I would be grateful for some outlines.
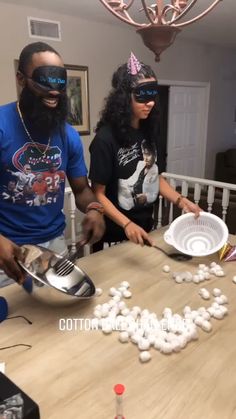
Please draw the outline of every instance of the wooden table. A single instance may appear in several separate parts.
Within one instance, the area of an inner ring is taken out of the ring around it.
[[[176,284],[169,274],[162,272],[163,265],[168,263],[172,271],[196,271],[199,263],[219,262],[217,254],[206,258],[195,258],[185,264],[168,259],[156,250],[148,247],[143,248],[128,242],[84,258],[79,261],[80,266],[103,291],[102,296],[65,308],[52,308],[34,300],[17,285],[13,285],[1,290],[1,294],[8,300],[11,315],[24,315],[34,323],[30,325],[20,318],[3,322],[0,326],[1,346],[23,343],[32,345],[31,350],[20,347],[0,351],[0,361],[6,361],[6,374],[39,404],[42,419],[112,419],[115,415],[115,398],[112,387],[117,383],[123,383],[126,387],[124,399],[124,412],[127,419],[236,419],[236,285],[231,281],[236,272],[236,262],[221,263],[227,276],[221,278],[214,277],[197,285],[193,283]],[[108,301],[108,291],[111,286],[118,286],[122,280],[129,280],[133,295],[131,300],[126,300],[129,307],[137,305],[155,312],[160,315],[165,307],[170,307],[175,312],[182,314],[182,310],[185,305],[190,305],[192,309],[202,306],[209,306],[209,301],[202,300],[198,294],[199,287],[205,287],[210,290],[218,286],[229,299],[229,315],[222,320],[212,320],[213,328],[212,333],[199,332],[199,340],[190,343],[178,354],[164,355],[151,348],[152,359],[149,363],[141,364],[138,359],[139,351],[133,343],[121,344],[118,340],[118,332],[106,336],[100,331],[59,331],[59,318],[91,318],[96,304]],[[162,237],[163,230],[153,233],[158,243],[169,250]],[[236,236],[230,236],[231,244],[236,244]]]

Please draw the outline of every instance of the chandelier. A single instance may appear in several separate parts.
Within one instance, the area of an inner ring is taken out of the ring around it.
[[[214,0],[210,6],[197,16],[183,22],[179,22],[190,10],[197,2],[197,0],[171,0],[158,0],[147,6],[147,0],[141,0],[142,8],[138,11],[144,13],[149,23],[138,23],[130,15],[129,11],[135,0],[100,0],[101,3],[113,14],[121,20],[137,28],[137,32],[141,35],[144,43],[150,50],[154,52],[156,61],[160,61],[160,56],[161,52],[170,46],[174,41],[178,33],[181,32],[181,28],[194,22],[200,19],[211,11],[221,0]]]

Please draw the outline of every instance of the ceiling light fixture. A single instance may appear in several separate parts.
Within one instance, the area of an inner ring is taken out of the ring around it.
[[[171,0],[171,5],[169,0],[158,0],[147,6],[147,0],[141,0],[142,7],[139,11],[144,13],[149,21],[149,23],[139,23],[131,18],[129,11],[135,0],[100,0],[101,3],[114,15],[121,20],[137,28],[137,31],[141,36],[145,45],[154,52],[156,61],[160,61],[160,56],[161,52],[170,46],[174,41],[177,34],[181,32],[181,28],[194,22],[200,19],[210,12],[221,0],[216,0],[212,1],[210,6],[197,16],[190,19],[184,22],[178,23],[190,10],[197,2],[197,0]]]

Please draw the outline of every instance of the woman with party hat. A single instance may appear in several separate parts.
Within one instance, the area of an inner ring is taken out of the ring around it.
[[[102,241],[95,245],[95,250],[101,249],[104,241],[110,243],[129,239],[135,243],[143,245],[146,240],[152,245],[152,240],[148,233],[153,229],[153,205],[157,199],[159,193],[164,197],[177,205],[186,212],[194,212],[198,217],[200,210],[199,206],[193,203],[173,189],[161,175],[165,167],[165,158],[159,138],[158,107],[158,85],[156,75],[150,67],[141,62],[131,53],[128,62],[120,66],[112,76],[112,88],[105,101],[105,105],[96,128],[96,134],[90,146],[91,161],[90,168],[90,177],[93,190],[105,209],[106,231]]]

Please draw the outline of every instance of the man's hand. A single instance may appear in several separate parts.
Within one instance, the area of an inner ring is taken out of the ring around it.
[[[98,212],[99,211],[93,210],[91,209],[85,216],[82,223],[82,229],[83,237],[82,242],[92,244],[96,242],[102,238],[104,234],[105,230],[105,224],[104,220],[103,215]]]
[[[22,261],[24,260],[21,248],[11,241],[4,237],[5,236],[0,235],[0,269],[1,269],[5,272],[7,276],[13,279],[17,282],[21,284],[24,282],[25,276],[24,272],[21,269],[19,265],[16,260],[18,260],[17,259]]]

